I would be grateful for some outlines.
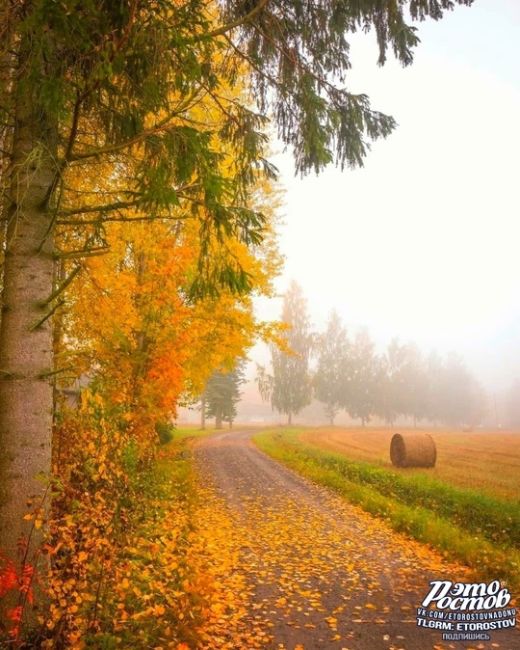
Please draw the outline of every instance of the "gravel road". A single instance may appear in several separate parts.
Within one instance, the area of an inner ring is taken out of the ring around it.
[[[448,562],[431,549],[394,532],[381,520],[373,517],[325,489],[311,483],[269,458],[255,447],[247,430],[217,434],[200,440],[194,450],[202,479],[225,503],[240,542],[240,557],[236,570],[245,573],[251,586],[249,617],[264,621],[272,639],[264,647],[283,649],[364,650],[491,649],[520,650],[520,633],[508,630],[492,632],[490,641],[442,641],[442,631],[417,628],[416,611],[429,589],[429,580],[471,581],[471,576],[466,568]]]

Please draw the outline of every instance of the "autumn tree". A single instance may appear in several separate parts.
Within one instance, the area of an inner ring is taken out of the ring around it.
[[[188,293],[190,278],[196,271],[198,258],[198,233],[187,224],[181,227],[156,221],[150,224],[108,224],[105,233],[112,246],[107,254],[85,260],[84,269],[68,299],[69,311],[63,325],[63,340],[56,352],[61,362],[90,377],[90,390],[97,394],[143,437],[154,429],[155,422],[174,418],[178,404],[189,404],[198,398],[212,370],[224,367],[231,368],[236,358],[244,353],[257,337],[268,337],[269,327],[255,319],[250,295],[221,290],[218,295],[192,300]],[[271,255],[263,256],[257,248],[254,254],[238,242],[228,242],[248,273],[251,285],[258,294],[270,293]],[[213,244],[213,254],[224,254],[226,247]],[[70,379],[57,382],[60,389],[68,386]]]
[[[227,233],[253,246],[262,236],[263,217],[247,206],[246,195],[258,166],[273,173],[263,154],[264,126],[268,115],[274,118],[280,139],[293,149],[298,172],[318,171],[334,160],[341,165],[361,165],[370,139],[390,134],[395,120],[372,110],[366,96],[351,93],[341,84],[350,66],[348,32],[375,29],[382,64],[390,47],[404,66],[412,62],[412,50],[419,38],[405,18],[409,9],[411,20],[442,17],[443,9],[453,8],[452,0],[410,0],[397,6],[393,0],[350,2],[334,0],[318,3],[259,0],[257,4],[229,1],[219,3],[135,0],[116,2],[28,0],[2,3],[0,102],[2,151],[9,164],[3,176],[2,220],[6,227],[2,322],[0,328],[0,483],[3,487],[0,523],[3,550],[14,561],[19,536],[29,532],[22,519],[28,499],[38,508],[46,491],[39,477],[49,474],[52,419],[52,378],[57,371],[53,356],[52,319],[61,304],[61,292],[79,272],[79,265],[57,283],[56,263],[62,253],[55,246],[57,229],[77,226],[84,236],[76,259],[100,245],[101,227],[109,219],[177,219],[179,206],[199,224],[203,260],[208,260],[206,244],[212,233]],[[229,258],[219,267],[202,262],[193,286],[199,293],[223,284],[235,290],[247,290],[247,274]],[[244,63],[249,70],[252,100],[221,98],[220,83],[234,84]],[[203,97],[210,98],[225,124],[200,126],[191,119],[190,108]],[[233,143],[235,155],[232,167],[214,147],[216,138]],[[93,180],[80,194],[70,182],[71,171]],[[455,0],[459,4],[471,5],[471,0]],[[113,179],[110,189],[101,181]]]
[[[204,401],[206,408],[206,417],[215,418],[215,425],[217,429],[222,428],[222,422],[228,422],[231,428],[237,413],[236,407],[240,399],[240,385],[245,381],[243,364],[239,361],[233,369],[227,372],[218,370],[212,374],[207,383],[204,393]]]
[[[335,423],[334,419],[340,409],[345,397],[345,372],[346,360],[350,352],[350,346],[345,329],[338,314],[334,311],[330,317],[326,329],[317,339],[316,346],[317,364],[313,379],[313,384],[316,398],[325,405],[325,412],[331,424]]]

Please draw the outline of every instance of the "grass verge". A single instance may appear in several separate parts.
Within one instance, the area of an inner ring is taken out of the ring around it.
[[[515,503],[493,498],[473,490],[460,489],[422,475],[404,476],[366,462],[353,461],[340,454],[318,449],[299,440],[300,429],[287,429],[282,431],[266,431],[255,436],[254,441],[261,450],[306,477],[335,491],[372,514],[383,518],[396,530],[434,547],[451,560],[456,559],[465,563],[487,578],[502,578],[512,587],[520,588],[520,508]]]

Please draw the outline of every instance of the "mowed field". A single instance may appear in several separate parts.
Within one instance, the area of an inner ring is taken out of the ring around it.
[[[299,438],[306,443],[333,452],[340,453],[353,460],[363,461],[390,468],[394,471],[405,475],[422,474],[456,486],[482,491],[498,497],[514,500],[520,500],[520,432],[482,431],[468,433],[457,431],[417,429],[389,429],[325,427],[303,431]],[[425,469],[398,469],[391,465],[389,452],[392,435],[397,432],[404,434],[408,431],[428,433],[434,438],[437,449],[437,462],[435,468]]]

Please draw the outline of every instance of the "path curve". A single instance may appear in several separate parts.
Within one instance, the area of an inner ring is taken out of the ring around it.
[[[196,444],[195,453],[202,479],[226,503],[241,545],[240,563],[235,570],[244,572],[252,586],[250,617],[265,621],[272,638],[265,648],[319,650],[436,650],[451,648],[514,650],[520,648],[520,634],[516,631],[499,631],[492,633],[490,641],[442,642],[442,632],[416,628],[415,611],[427,593],[429,581],[434,579],[471,580],[467,569],[447,562],[427,547],[394,532],[381,520],[373,517],[323,488],[315,485],[274,461],[254,446],[251,430],[220,433],[201,439]]]

